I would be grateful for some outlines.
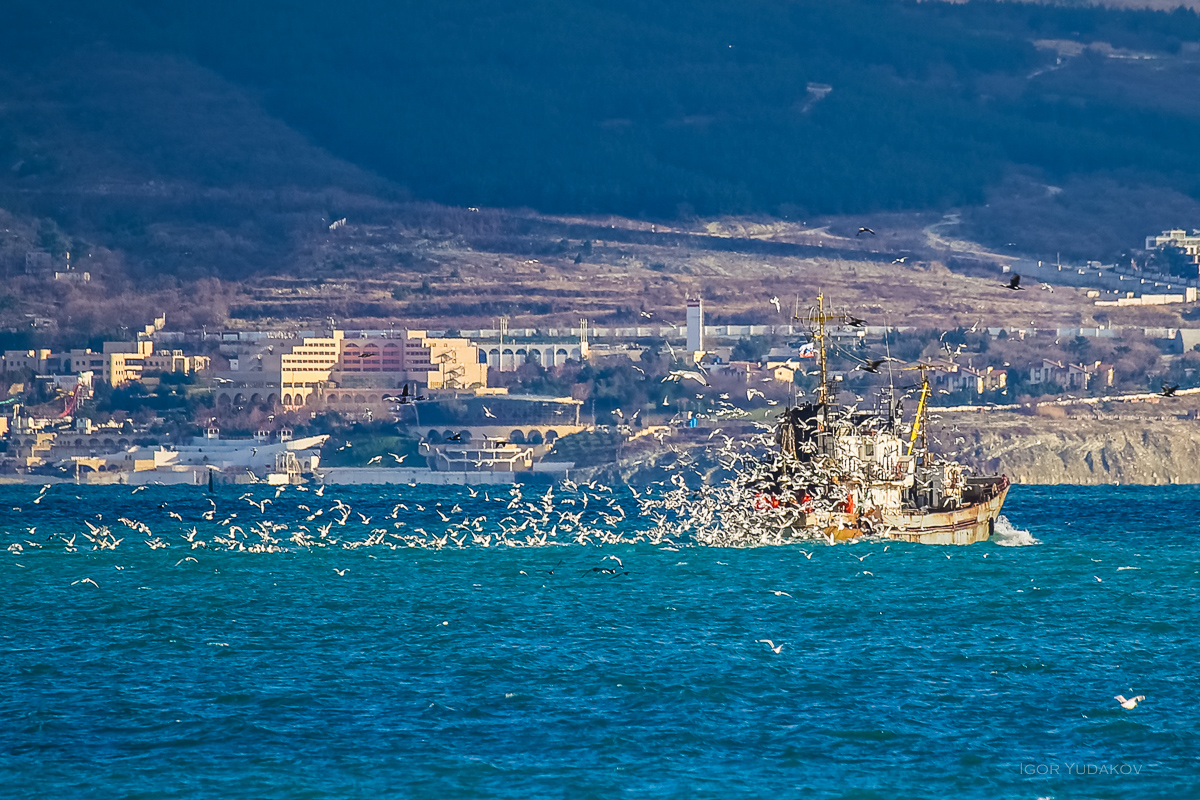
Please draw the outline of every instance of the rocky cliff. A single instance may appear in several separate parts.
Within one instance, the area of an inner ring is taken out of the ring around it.
[[[1155,419],[1139,416],[1105,419],[1074,418],[1052,419],[1006,415],[989,415],[969,421],[945,418],[937,435],[945,452],[958,452],[957,458],[983,472],[1007,474],[1014,482],[1030,484],[1200,484],[1200,421],[1170,417]]]

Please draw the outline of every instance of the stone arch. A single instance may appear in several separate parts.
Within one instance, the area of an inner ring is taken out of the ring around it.
[[[444,430],[442,435],[445,440],[451,440],[455,433],[449,429]]]
[[[315,392],[313,393],[309,393],[304,399],[304,404],[310,406],[314,406],[317,402],[317,396]]]
[[[83,439],[81,438],[76,438],[74,441],[74,446],[77,447],[82,447],[83,445]]]
[[[527,438],[527,444],[538,445],[543,444],[544,440],[542,433],[540,431],[532,430]]]
[[[100,441],[96,438],[91,438],[88,443],[90,447],[94,448],[100,446]]]
[[[284,393],[282,399],[282,404],[285,406],[290,406],[293,404],[292,397],[291,393]]]
[[[367,403],[368,402],[372,404],[377,404],[381,403],[381,396],[377,395],[372,395],[368,397]]]
[[[529,361],[534,364],[541,365],[543,360],[542,350],[534,348],[530,348],[528,355]]]
[[[273,408],[279,404],[278,396],[274,393],[268,394],[266,402],[267,406]]]
[[[105,438],[103,441],[103,445],[106,447],[113,447],[115,444],[114,440],[110,438]]]
[[[117,440],[117,446],[123,449],[129,447],[129,440],[125,439],[126,438],[122,438]]]
[[[366,397],[362,394],[356,394],[354,397],[354,402],[361,404],[366,402]]]
[[[550,429],[545,432],[544,439],[547,444],[550,444],[556,441],[559,436],[558,432],[553,429]]]
[[[261,402],[261,396],[257,393],[253,393],[250,398],[250,405],[255,406],[259,405]]]
[[[233,400],[233,404],[238,405],[243,405],[246,401],[244,394],[240,393],[235,394]]]
[[[459,435],[462,442],[466,443],[472,441],[472,432],[468,429],[464,429],[459,431]]]
[[[440,443],[443,437],[437,430],[431,429],[426,437],[426,441],[430,443]]]
[[[217,406],[223,408],[228,408],[232,403],[230,395],[226,393],[220,393],[217,398]]]
[[[513,429],[510,433],[508,438],[510,442],[518,444],[525,443],[525,433],[519,429]]]

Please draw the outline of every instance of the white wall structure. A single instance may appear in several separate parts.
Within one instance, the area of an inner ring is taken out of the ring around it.
[[[687,314],[686,318],[687,338],[687,350],[692,353],[704,352],[704,324],[703,301],[699,299],[687,300]]]

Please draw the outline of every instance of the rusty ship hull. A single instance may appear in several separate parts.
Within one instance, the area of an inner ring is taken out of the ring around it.
[[[966,545],[988,541],[995,532],[995,526],[1008,492],[1009,485],[1006,479],[995,495],[983,502],[948,511],[921,512],[917,511],[881,514],[881,534],[886,537],[914,543],[940,545]]]
[[[785,535],[791,538],[813,538],[817,536],[828,538],[831,542],[846,541],[868,536],[920,544],[963,546],[988,541],[993,534],[1010,486],[1008,478],[1000,477],[973,479],[968,502],[956,508],[946,510],[865,508],[858,512],[824,512],[795,514],[784,527]]]

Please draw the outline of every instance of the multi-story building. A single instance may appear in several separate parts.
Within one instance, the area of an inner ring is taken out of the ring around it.
[[[1054,384],[1065,390],[1083,390],[1111,387],[1114,382],[1114,366],[1097,361],[1090,364],[1068,364],[1044,358],[1041,364],[1030,369],[1030,385]]]
[[[979,368],[954,364],[943,370],[935,373],[932,382],[935,387],[953,393],[963,391],[980,394],[990,391],[1004,390],[1007,386],[1007,371],[990,366]]]
[[[147,372],[156,371],[180,373],[203,371],[209,367],[209,359],[204,356],[186,356],[178,350],[155,353],[153,340],[144,335],[132,342],[104,342],[102,353],[88,349],[74,349],[61,353],[54,353],[47,349],[5,351],[0,365],[6,373],[28,371],[38,375],[77,374],[86,371],[92,372],[97,379],[114,387],[138,380]]]
[[[216,397],[218,404],[279,404],[289,409],[320,406],[356,409],[391,404],[386,398],[395,395],[408,383],[431,389],[469,389],[487,386],[487,364],[482,361],[480,350],[467,339],[432,337],[425,331],[332,331],[326,336],[304,336],[294,343],[273,339],[256,353],[231,360],[231,370],[219,376]]]
[[[280,344],[281,352],[277,355],[279,374],[280,401],[285,407],[296,408],[313,404],[319,390],[327,385],[341,358],[343,335],[342,331],[334,330],[329,337],[305,337],[297,344],[291,346],[289,351],[284,353]],[[270,345],[272,353],[278,346]]]
[[[1160,235],[1147,237],[1145,249],[1149,251],[1156,250],[1166,246],[1173,246],[1183,251],[1197,266],[1197,270],[1200,271],[1200,231],[1194,230],[1190,236],[1183,228],[1164,231]]]
[[[27,350],[9,350],[4,352],[3,357],[0,361],[0,372],[11,373],[26,371],[34,373],[46,373],[50,371],[49,366],[55,358],[50,349],[31,349]]]

